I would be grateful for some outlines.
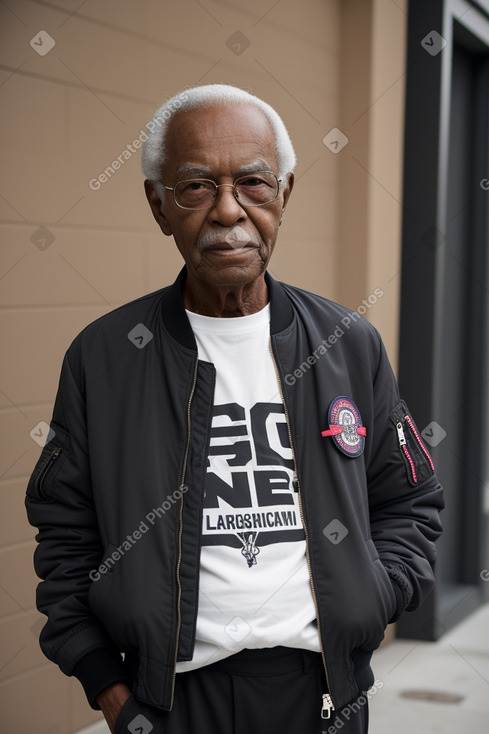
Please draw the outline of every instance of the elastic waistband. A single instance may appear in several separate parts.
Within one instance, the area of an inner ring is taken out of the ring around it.
[[[236,675],[259,677],[271,677],[285,674],[300,670],[306,672],[311,668],[318,665],[322,665],[322,658],[320,653],[307,650],[282,647],[257,649],[246,649],[206,667],[207,670],[216,670]]]

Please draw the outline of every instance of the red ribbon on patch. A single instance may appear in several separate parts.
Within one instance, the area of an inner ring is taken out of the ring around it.
[[[329,430],[322,431],[321,434],[324,437],[328,437],[338,435],[343,432],[344,426],[336,424],[330,424]],[[365,437],[367,435],[367,431],[366,427],[362,426],[357,426],[356,429],[357,434]]]

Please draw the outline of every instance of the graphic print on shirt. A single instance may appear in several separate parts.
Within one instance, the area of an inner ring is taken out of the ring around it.
[[[250,568],[257,564],[260,548],[268,544],[304,540],[304,533],[296,496],[293,490],[293,461],[283,403],[258,402],[248,411],[236,402],[214,406],[205,489],[202,545],[224,545],[237,548]]]

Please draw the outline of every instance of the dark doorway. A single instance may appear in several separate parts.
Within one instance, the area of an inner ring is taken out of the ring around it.
[[[438,30],[446,45],[436,56],[426,51],[421,42],[426,26],[426,2],[410,2],[406,128],[400,366],[400,390],[411,405],[434,458],[439,477],[445,489],[447,505],[442,517],[445,532],[438,546],[437,589],[417,613],[405,615],[398,624],[398,636],[435,640],[489,597],[488,547],[489,527],[489,317],[489,20],[482,8],[477,29],[473,5],[466,24],[460,10],[467,2],[428,3],[434,14],[427,24]],[[419,135],[424,141],[420,152]]]

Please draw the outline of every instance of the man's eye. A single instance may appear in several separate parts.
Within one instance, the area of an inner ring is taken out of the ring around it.
[[[242,179],[239,183],[244,186],[251,187],[256,187],[261,185],[265,185],[268,183],[261,178],[257,177],[249,177],[251,178]]]
[[[191,192],[196,191],[201,191],[209,188],[209,185],[202,182],[197,181],[194,181],[187,183],[183,188],[184,191],[188,191]]]

